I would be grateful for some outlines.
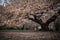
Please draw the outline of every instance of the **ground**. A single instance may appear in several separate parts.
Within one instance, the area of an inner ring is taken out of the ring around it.
[[[0,40],[60,40],[60,33],[56,32],[48,32],[44,31],[46,32],[38,31],[40,32],[32,31],[0,31]]]

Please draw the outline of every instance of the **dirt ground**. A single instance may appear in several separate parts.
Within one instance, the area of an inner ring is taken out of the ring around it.
[[[60,40],[60,33],[56,32],[43,32],[39,31],[39,32],[27,31],[0,31],[0,40]]]

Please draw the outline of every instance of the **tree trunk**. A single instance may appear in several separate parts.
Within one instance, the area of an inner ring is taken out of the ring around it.
[[[41,24],[43,25],[40,24],[42,28],[42,30],[46,31],[44,30],[48,31],[49,30],[48,25],[49,24]]]

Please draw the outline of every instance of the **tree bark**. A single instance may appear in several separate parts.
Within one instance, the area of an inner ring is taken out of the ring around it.
[[[43,30],[48,31],[49,29],[47,24],[43,24],[41,25],[42,29]]]

